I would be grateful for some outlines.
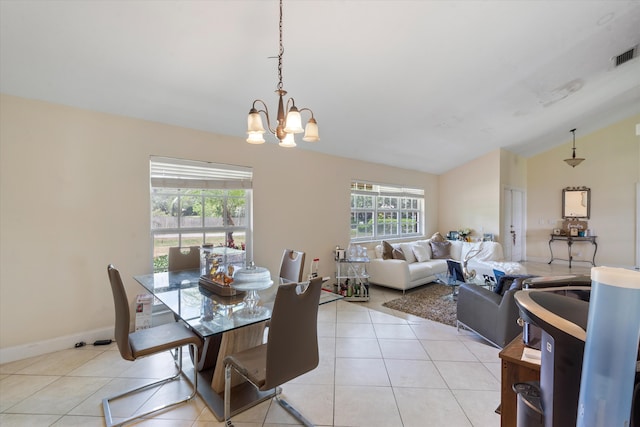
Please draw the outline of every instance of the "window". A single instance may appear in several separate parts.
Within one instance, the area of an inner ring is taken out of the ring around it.
[[[245,264],[247,252],[251,253],[251,232],[252,168],[157,157],[150,159],[151,205],[151,234],[153,242],[153,258],[154,272],[166,271],[168,266],[168,257],[169,247],[199,246],[205,243],[212,244],[223,259],[223,263]]]
[[[386,185],[358,182],[353,181],[351,185],[351,241],[366,241],[423,235],[424,201],[424,190]]]

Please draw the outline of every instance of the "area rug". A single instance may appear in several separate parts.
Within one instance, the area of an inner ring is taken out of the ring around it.
[[[452,287],[436,283],[432,283],[415,290],[409,291],[402,297],[381,304],[385,307],[403,312],[448,325],[455,326],[456,322],[456,302],[446,296],[450,296],[452,292]]]

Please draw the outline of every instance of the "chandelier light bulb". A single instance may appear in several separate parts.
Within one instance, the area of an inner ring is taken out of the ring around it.
[[[295,143],[294,134],[292,133],[286,133],[286,135],[284,138],[279,144],[280,147],[291,148],[296,147],[297,144]]]

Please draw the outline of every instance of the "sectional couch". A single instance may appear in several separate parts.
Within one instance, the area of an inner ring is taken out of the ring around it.
[[[471,255],[476,254],[468,260],[467,269],[476,271],[476,277],[488,276],[495,279],[494,269],[510,275],[527,273],[520,263],[504,261],[502,246],[497,242],[479,242],[445,241],[438,234],[429,239],[398,243],[383,242],[368,251],[368,255],[371,261],[368,267],[370,283],[404,291],[419,286],[432,282],[437,279],[436,274],[447,272],[447,258],[462,262]]]

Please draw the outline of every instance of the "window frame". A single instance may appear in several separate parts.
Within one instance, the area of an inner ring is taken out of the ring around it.
[[[179,247],[193,246],[211,243],[211,238],[222,234],[223,244],[218,246],[229,248],[228,233],[244,234],[244,247],[241,261],[227,257],[227,250],[223,250],[223,263],[243,264],[252,259],[252,211],[253,193],[252,186],[253,170],[248,167],[163,157],[151,156],[149,164],[150,170],[150,217],[151,261],[154,272],[166,271],[166,268],[159,268],[155,265],[157,242],[162,236],[177,236]],[[167,227],[155,227],[154,200],[157,196],[177,199],[177,208],[175,215],[175,226]],[[244,208],[242,225],[228,225],[233,214],[229,214],[229,200],[236,197],[231,193],[238,190],[243,190]],[[200,223],[197,227],[192,224],[184,225],[182,220],[188,216],[182,215],[184,197],[193,197],[200,205]],[[206,199],[222,197],[222,213],[214,218],[222,220],[222,225],[207,225]],[[184,244],[184,239],[196,239],[197,243]],[[193,191],[197,194],[188,194]]]
[[[412,188],[388,184],[373,183],[354,179],[351,183],[350,198],[350,242],[365,242],[383,240],[389,240],[424,236],[425,210],[424,189]],[[368,218],[372,221],[370,233],[358,237],[358,230],[364,226],[361,222],[354,222],[354,218]],[[413,231],[406,231],[407,222],[402,220],[410,215],[415,226]],[[371,202],[364,202],[364,198],[371,198]],[[411,206],[406,206],[408,200]]]

